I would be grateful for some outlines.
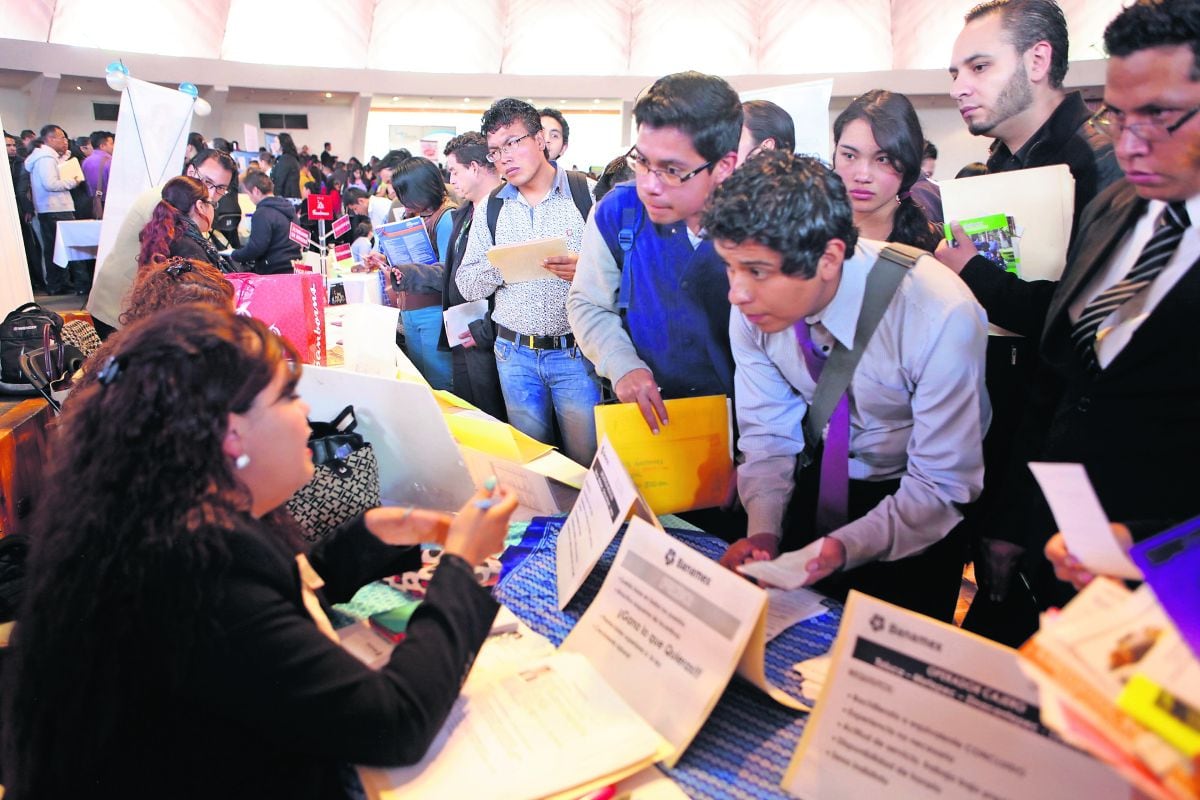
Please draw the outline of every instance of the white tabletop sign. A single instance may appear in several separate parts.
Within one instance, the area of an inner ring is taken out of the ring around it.
[[[781,785],[798,798],[845,800],[873,797],[1057,800],[1064,798],[1130,798],[1130,788],[1103,764],[1064,744],[1040,722],[1037,687],[1020,671],[1016,651],[860,593],[851,592],[834,648],[829,678]]]

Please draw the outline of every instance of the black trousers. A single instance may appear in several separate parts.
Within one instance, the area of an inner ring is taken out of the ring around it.
[[[943,538],[919,554],[895,561],[875,561],[848,571],[838,572],[817,583],[813,588],[843,602],[849,591],[853,589],[945,622],[952,621],[961,583],[965,553],[961,524]],[[801,471],[785,519],[781,551],[795,550],[816,539],[814,523],[819,480],[819,457],[812,466]],[[899,488],[900,480],[872,482],[851,480],[849,490],[849,520],[859,519]]]
[[[507,421],[507,413],[500,385],[494,352],[491,346],[485,347],[477,346],[469,348],[459,346],[452,348],[452,383],[454,394],[501,421]]]
[[[70,211],[64,212],[39,212],[37,216],[42,233],[43,259],[46,291],[50,293],[61,293],[67,288],[69,277],[68,269],[60,267],[53,262],[53,256],[57,233],[57,222],[62,221],[70,221],[75,219],[74,213]]]

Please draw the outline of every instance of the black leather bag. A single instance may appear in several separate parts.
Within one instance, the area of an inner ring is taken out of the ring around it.
[[[357,423],[352,406],[348,406],[331,422],[310,422],[309,446],[312,451],[315,470],[313,479],[289,500],[287,506],[299,525],[304,538],[311,542],[319,541],[339,525],[357,515],[380,504],[380,485],[378,463],[372,447],[355,430]]]

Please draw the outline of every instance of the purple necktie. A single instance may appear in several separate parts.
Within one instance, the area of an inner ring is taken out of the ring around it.
[[[821,461],[816,523],[817,535],[823,536],[845,524],[847,520],[849,481],[848,471],[849,449],[848,389],[839,400],[830,418]],[[794,325],[797,340],[807,368],[814,381],[819,381],[827,356],[812,340],[808,324],[803,319]]]

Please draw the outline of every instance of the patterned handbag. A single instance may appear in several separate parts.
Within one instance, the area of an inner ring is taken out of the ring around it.
[[[353,406],[348,406],[331,422],[310,422],[309,446],[313,453],[314,477],[288,501],[287,506],[308,542],[317,542],[339,525],[358,514],[380,505],[380,483],[377,459],[371,446],[354,430],[357,424]]]

